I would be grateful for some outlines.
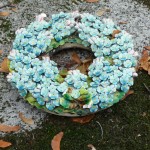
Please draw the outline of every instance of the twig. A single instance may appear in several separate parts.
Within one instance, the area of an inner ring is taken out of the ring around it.
[[[0,7],[0,9],[7,7],[15,7],[15,5],[9,4],[5,5],[4,5]]]
[[[101,136],[103,140],[103,129],[101,125],[97,120],[96,123],[100,126],[101,130]]]
[[[148,92],[150,93],[150,90],[145,83],[143,83]]]

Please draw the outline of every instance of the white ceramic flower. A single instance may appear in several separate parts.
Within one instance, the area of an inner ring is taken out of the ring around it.
[[[67,72],[72,75],[75,74],[73,75],[77,75],[81,72],[78,70],[71,70]]]
[[[88,104],[83,105],[83,108],[91,108],[93,104],[93,101],[89,101],[91,102]]]
[[[15,33],[16,35],[21,33],[26,30],[25,28],[21,28],[17,30],[16,31]]]
[[[50,57],[47,55],[45,56],[43,56],[42,59],[46,61],[50,61]]]
[[[14,57],[15,57],[16,53],[16,49],[15,51],[14,49],[10,51],[9,56]]]
[[[71,21],[69,20],[67,20],[66,23],[67,26],[70,26],[71,25]]]
[[[137,77],[139,75],[135,72],[131,75],[133,75],[133,77]]]
[[[136,57],[139,56],[138,52],[134,51],[135,50],[132,50],[128,51],[128,53]]]
[[[41,15],[36,16],[36,21],[40,22],[44,21],[44,18],[48,16],[44,13],[39,14]]]
[[[80,14],[78,10],[75,11],[71,13],[72,17],[74,17],[74,18],[78,16],[80,16]]]
[[[7,78],[7,81],[10,82],[12,77],[12,73],[9,73],[6,78]]]

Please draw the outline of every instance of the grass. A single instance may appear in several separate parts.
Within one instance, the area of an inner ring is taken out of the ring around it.
[[[93,144],[97,150],[149,150],[150,148],[149,142],[150,140],[150,94],[145,88],[143,84],[144,82],[148,86],[150,86],[150,76],[145,72],[140,72],[138,77],[135,81],[135,85],[131,88],[136,92],[127,98],[123,101],[115,105],[108,110],[105,110],[101,112],[96,114],[95,118],[89,123],[84,125],[72,122],[71,122],[70,118],[60,117],[52,115],[47,114],[47,116],[44,121],[40,129],[36,129],[31,132],[25,131],[25,133],[17,134],[10,134],[2,138],[7,141],[12,142],[12,147],[6,149],[11,150],[28,150],[30,147],[30,150],[50,150],[51,148],[50,144],[52,139],[55,135],[61,131],[64,131],[64,136],[61,142],[61,150],[88,150],[87,144]],[[100,123],[103,129],[103,140],[101,136],[102,132],[100,127],[96,121]]]

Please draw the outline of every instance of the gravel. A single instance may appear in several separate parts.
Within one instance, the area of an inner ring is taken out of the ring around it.
[[[3,58],[7,56],[12,47],[12,43],[14,36],[14,31],[21,27],[25,27],[32,21],[33,21],[36,15],[43,12],[47,14],[49,17],[53,14],[61,11],[68,12],[78,10],[81,12],[88,12],[94,14],[99,10],[107,8],[110,9],[110,12],[105,12],[102,17],[109,18],[113,19],[116,24],[120,22],[127,22],[127,24],[120,24],[120,27],[133,35],[135,50],[141,52],[144,46],[150,44],[150,29],[149,31],[150,23],[150,10],[145,6],[134,1],[130,0],[101,0],[97,3],[87,3],[82,0],[59,0],[55,1],[51,0],[24,0],[17,4],[17,12],[14,12],[8,8],[3,8],[2,11],[6,11],[6,10],[11,12],[10,16],[9,16],[4,19],[0,19],[0,49],[4,50],[3,56],[0,56],[0,63]],[[0,73],[0,123],[11,125],[18,125],[22,126],[21,131],[27,130],[31,130],[39,127],[46,115],[47,114],[43,112],[34,108],[25,102],[19,95],[16,90],[12,88],[10,84],[6,80],[6,75]],[[22,112],[25,116],[29,118],[33,118],[34,122],[34,125],[30,126],[22,122],[18,116],[18,112]],[[6,0],[1,0],[0,5],[1,6],[8,3]]]

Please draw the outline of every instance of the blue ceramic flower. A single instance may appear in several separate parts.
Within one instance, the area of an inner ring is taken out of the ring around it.
[[[51,111],[52,110],[56,107],[55,106],[52,101],[46,103],[46,108]]]
[[[97,105],[93,105],[90,109],[90,112],[94,112],[93,113],[97,111],[98,110],[98,106]]]
[[[62,93],[64,93],[67,89],[68,91],[68,85],[64,82],[60,84],[57,88],[58,91]]]
[[[45,103],[42,97],[37,97],[37,101],[41,106],[45,105]]]
[[[79,98],[80,94],[79,90],[73,90],[71,94],[72,97],[76,99]]]

